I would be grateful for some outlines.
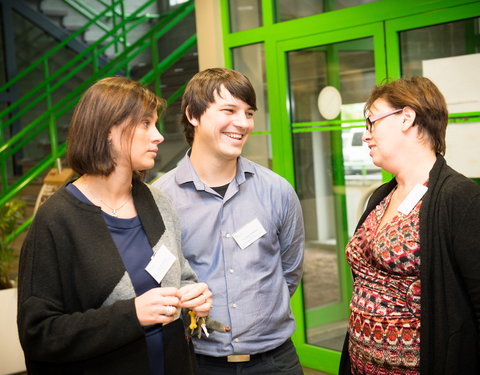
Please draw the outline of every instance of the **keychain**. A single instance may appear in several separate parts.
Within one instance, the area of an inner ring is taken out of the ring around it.
[[[201,330],[199,328],[197,335],[198,338],[201,338],[201,333],[202,331],[205,333],[206,337],[210,337],[206,326],[206,322],[204,317],[198,317],[194,312],[190,310],[188,313],[190,317],[190,326],[189,324],[190,334],[193,335],[200,324]]]

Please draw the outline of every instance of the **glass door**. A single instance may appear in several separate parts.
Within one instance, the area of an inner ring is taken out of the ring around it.
[[[297,346],[302,352],[302,361],[305,365],[331,373],[336,373],[340,352],[342,348],[348,322],[351,291],[351,275],[344,254],[345,246],[355,227],[368,195],[382,180],[381,170],[373,165],[361,139],[364,127],[363,112],[364,102],[378,78],[384,76],[385,71],[383,47],[383,30],[381,24],[288,41],[280,44],[281,52],[285,57],[285,72],[286,82],[285,100],[288,104],[285,110],[285,117],[290,125],[294,164],[295,187],[302,205],[305,224],[306,242],[302,288],[304,319],[299,324]]]

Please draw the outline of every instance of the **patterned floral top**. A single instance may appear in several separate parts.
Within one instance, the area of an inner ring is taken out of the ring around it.
[[[349,353],[351,362],[352,374],[396,374],[418,375],[420,354],[420,278],[419,210],[422,203],[421,199],[407,216],[399,213],[380,229],[379,224],[389,204],[394,189],[368,216],[347,245],[346,256],[355,277],[353,295],[350,305],[351,311],[349,326]]]

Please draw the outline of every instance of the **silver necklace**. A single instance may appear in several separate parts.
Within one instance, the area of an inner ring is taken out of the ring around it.
[[[110,215],[116,217],[118,217],[119,216],[118,211],[126,205],[130,199],[130,194],[129,196],[119,207],[115,208],[112,207],[103,200],[104,199],[99,198],[94,194],[92,192],[89,188],[88,184],[85,184],[89,192],[96,200],[101,202],[102,203],[111,210]],[[129,193],[130,193],[132,189],[132,185],[130,185],[130,188]]]

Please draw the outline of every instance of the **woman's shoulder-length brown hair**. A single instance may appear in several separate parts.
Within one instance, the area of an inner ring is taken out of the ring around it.
[[[100,80],[87,89],[74,109],[69,128],[67,141],[67,159],[71,168],[80,175],[86,174],[107,176],[113,172],[116,166],[108,138],[111,128],[127,121],[126,131],[131,135],[136,125],[143,119],[150,116],[156,111],[162,112],[165,108],[165,102],[148,89],[136,81],[123,77],[108,77]]]

